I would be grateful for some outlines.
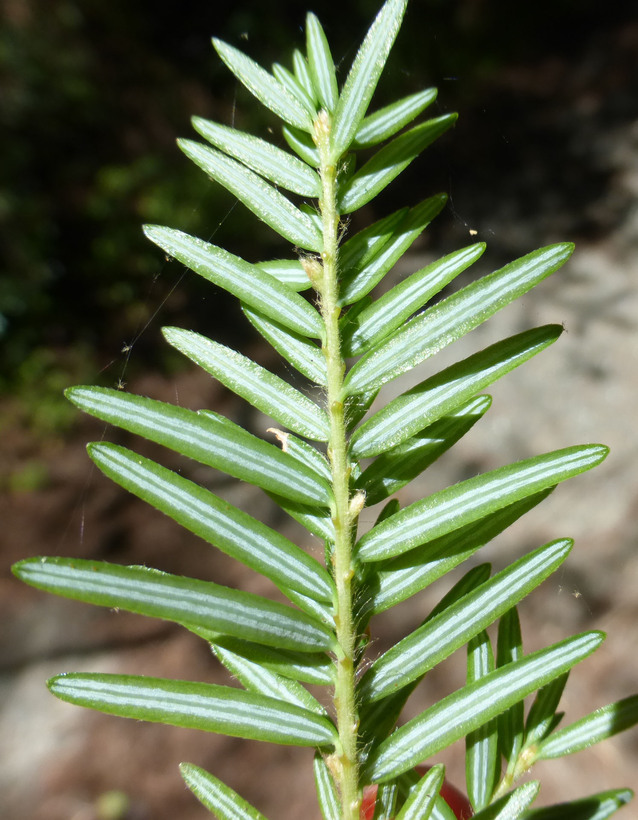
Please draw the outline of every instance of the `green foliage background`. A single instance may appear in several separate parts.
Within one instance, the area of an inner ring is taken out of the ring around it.
[[[244,208],[231,209],[232,199],[218,186],[212,186],[173,149],[176,136],[190,133],[191,113],[230,123],[237,110],[237,126],[258,132],[266,123],[248,121],[242,95],[211,51],[210,34],[240,44],[265,65],[301,36],[305,4],[284,0],[267,12],[259,0],[164,3],[85,0],[49,0],[44,8],[33,0],[2,0],[0,38],[0,152],[3,177],[0,196],[0,391],[19,396],[29,424],[49,432],[74,417],[59,395],[64,386],[87,377],[113,386],[120,374],[122,346],[135,338],[160,304],[164,324],[183,323],[202,331],[214,324],[224,341],[232,342],[239,331],[233,305],[222,295],[215,299],[190,275],[188,288],[172,290],[179,273],[161,263],[138,227],[144,222],[167,222],[201,236],[211,236],[223,219],[224,240],[232,251],[254,260],[273,254],[271,231],[255,228]],[[613,68],[606,64],[609,33],[629,16],[622,2],[607,8],[602,20],[598,2],[558,0],[540,11],[532,4],[434,0],[412,4],[401,41],[401,59],[394,60],[379,90],[377,102],[433,84],[440,88],[438,112],[461,111],[457,130],[409,177],[417,192],[426,174],[429,190],[451,190],[457,221],[438,220],[429,236],[461,231],[497,201],[510,218],[535,214],[538,235],[527,236],[528,244],[603,232],[617,214],[596,207],[611,174],[587,137],[604,122],[606,129],[631,117],[633,103],[622,87],[632,69],[615,53]],[[348,64],[376,7],[376,0],[352,0],[348,6],[321,0],[312,6],[323,22],[335,52]],[[157,339],[157,324],[136,342],[132,368],[167,368],[179,366]],[[591,88],[601,96],[589,112],[578,109],[577,98]],[[411,196],[404,181],[397,195],[404,201]],[[535,86],[525,71],[540,66]]]

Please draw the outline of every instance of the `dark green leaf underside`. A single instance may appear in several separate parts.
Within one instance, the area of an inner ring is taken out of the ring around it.
[[[544,248],[527,255],[471,284],[417,316],[402,327],[393,335],[362,356],[349,372],[344,383],[344,394],[376,388],[413,367],[478,326],[508,304],[525,293],[560,267],[572,253],[573,246],[567,243]]]
[[[375,527],[359,540],[358,553],[362,561],[376,561],[398,555],[459,528],[488,514],[596,466],[607,456],[608,449],[601,445],[585,445],[565,449],[517,462],[456,484],[411,505]]]
[[[321,339],[324,332],[323,322],[319,314],[303,297],[257,266],[251,264],[221,248],[176,230],[164,227],[148,225],[144,229],[146,236],[168,254],[214,284],[226,290],[247,305],[263,313],[303,336]]]
[[[568,803],[559,804],[527,811],[521,816],[521,820],[605,820],[633,799],[634,793],[629,789],[615,789],[596,794]]]
[[[242,480],[301,503],[328,504],[330,491],[327,484],[312,471],[274,446],[254,436],[224,417],[207,411],[196,412],[155,400],[105,388],[91,387],[75,387],[66,392],[67,397],[82,410],[103,420],[146,438]]]
[[[372,753],[366,765],[366,773],[373,781],[382,782],[413,767],[421,760],[431,756],[477,728],[555,677],[563,673],[595,651],[605,637],[602,633],[592,632],[571,638],[527,656],[523,660],[499,669],[445,698],[397,730]]]
[[[431,541],[423,546],[388,561],[370,565],[376,570],[372,585],[373,597],[370,606],[373,612],[383,611],[415,594],[464,561],[545,498],[552,490],[546,490],[489,514],[480,520]]]
[[[530,359],[556,341],[562,332],[562,326],[551,325],[524,332],[499,342],[455,364],[416,386],[390,402],[381,410],[356,430],[351,441],[351,451],[357,458],[375,455],[401,443],[443,416],[454,411],[475,394]]]
[[[570,551],[572,544],[568,539],[548,544],[521,558],[467,595],[461,600],[400,641],[375,661],[361,681],[358,695],[364,700],[377,700],[416,680],[454,651],[465,644],[524,597],[560,566]]]
[[[322,601],[331,601],[334,594],[334,584],[323,566],[281,534],[186,478],[120,446],[107,443],[89,444],[89,454],[96,465],[109,477],[186,528],[252,569],[268,577],[281,589],[291,588]]]
[[[620,732],[635,726],[638,722],[638,695],[634,695],[601,708],[586,716],[573,724],[551,734],[547,739],[540,744],[538,752],[538,759],[545,759],[554,758],[580,751]]]
[[[295,746],[333,746],[337,733],[330,721],[306,710],[278,700],[223,686],[185,681],[121,675],[69,673],[52,678],[48,684],[51,692],[62,700],[119,716],[195,729],[239,737]]]
[[[103,562],[63,558],[32,558],[19,563],[14,569],[17,576],[30,585],[66,597],[96,605],[128,611],[179,623],[187,627],[289,650],[308,652],[327,651],[335,648],[335,637],[324,624],[297,610],[254,594],[228,588],[214,583],[170,574],[140,566],[122,566]]]
[[[265,817],[233,790],[217,778],[203,769],[192,764],[182,763],[180,767],[180,772],[187,786],[205,807],[216,814],[219,820],[268,820]]]
[[[330,429],[328,415],[316,403],[281,378],[234,350],[196,333],[176,328],[164,328],[163,333],[168,342],[235,393],[288,429],[302,436],[318,441],[327,441]]]

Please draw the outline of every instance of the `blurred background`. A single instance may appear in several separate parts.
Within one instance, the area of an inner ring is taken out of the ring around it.
[[[161,254],[140,233],[143,222],[167,224],[216,242],[251,261],[289,255],[278,239],[186,159],[175,146],[176,136],[193,136],[190,115],[207,117],[282,142],[270,116],[235,82],[210,47],[213,34],[239,46],[264,65],[288,61],[293,47],[302,47],[306,2],[168,0],[163,3],[86,0],[0,0],[0,497],[2,572],[0,586],[0,816],[9,820],[197,819],[206,815],[182,786],[175,764],[190,759],[229,781],[272,818],[315,817],[309,754],[101,717],[57,703],[45,692],[44,679],[64,669],[110,670],[223,681],[206,648],[169,626],[50,598],[18,585],[7,570],[11,561],[44,552],[150,565],[268,593],[269,589],[92,471],[83,443],[104,436],[123,442],[124,436],[79,416],[61,395],[66,386],[83,381],[121,387],[192,407],[213,406],[263,434],[266,425],[218,385],[190,369],[161,339],[161,326],[175,324],[214,336],[276,369],[277,361],[250,331],[232,300]],[[566,569],[523,605],[524,634],[529,650],[583,628],[611,629],[607,645],[572,677],[566,706],[573,717],[638,689],[637,457],[638,175],[638,23],[632,3],[560,0],[547,4],[516,4],[502,0],[413,0],[373,107],[427,86],[439,87],[431,115],[457,110],[460,122],[359,216],[365,223],[441,190],[450,193],[449,207],[427,230],[394,275],[399,277],[477,238],[489,242],[476,274],[486,272],[545,243],[574,240],[578,248],[567,269],[435,360],[437,369],[507,334],[543,322],[563,322],[567,331],[557,346],[491,390],[496,403],[484,421],[429,475],[404,491],[403,503],[485,469],[568,444],[600,440],[613,448],[603,467],[567,485],[484,554],[494,565],[556,536],[575,536],[578,543]],[[617,786],[638,786],[638,737],[635,733],[546,770],[545,802]],[[324,23],[342,79],[379,4],[377,0],[319,1],[310,6]],[[306,537],[268,508],[259,495],[158,452],[163,463],[176,466],[301,541]],[[378,627],[379,646],[419,623],[431,602],[427,593]],[[431,677],[415,700],[414,710],[462,679],[462,657]],[[451,771],[462,786],[458,756],[450,755]]]

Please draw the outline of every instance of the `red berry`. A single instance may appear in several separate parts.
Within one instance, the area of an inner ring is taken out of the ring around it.
[[[440,794],[459,820],[467,820],[473,816],[473,811],[470,803],[467,797],[456,787],[445,780],[441,788]]]
[[[440,794],[454,813],[458,820],[467,820],[473,816],[473,812],[470,804],[467,798],[461,791],[445,780],[442,786]],[[361,820],[372,820],[375,806],[378,785],[371,785],[364,788],[362,805],[360,815]],[[419,766],[416,771],[421,775],[425,774],[430,767],[426,766]]]
[[[361,820],[372,820],[373,816],[376,799],[377,789],[377,785],[369,785],[364,788],[360,814]]]

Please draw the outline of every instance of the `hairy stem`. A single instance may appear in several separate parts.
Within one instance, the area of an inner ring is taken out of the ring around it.
[[[353,523],[350,507],[349,474],[343,392],[345,366],[339,333],[338,276],[338,249],[339,217],[336,201],[336,185],[338,169],[330,157],[330,117],[322,110],[315,123],[315,139],[321,159],[320,172],[322,183],[321,211],[322,215],[324,247],[322,255],[322,271],[318,288],[321,298],[321,309],[326,328],[324,347],[328,375],[327,405],[330,421],[330,437],[328,451],[331,466],[334,503],[332,513],[335,532],[333,568],[337,594],[335,621],[337,638],[343,654],[337,660],[337,675],[335,689],[335,705],[340,744],[334,771],[341,795],[343,820],[358,820],[361,800],[358,766],[357,743],[359,726],[355,700],[355,665],[356,631],[353,616],[352,584],[354,573],[352,552],[353,546]]]

